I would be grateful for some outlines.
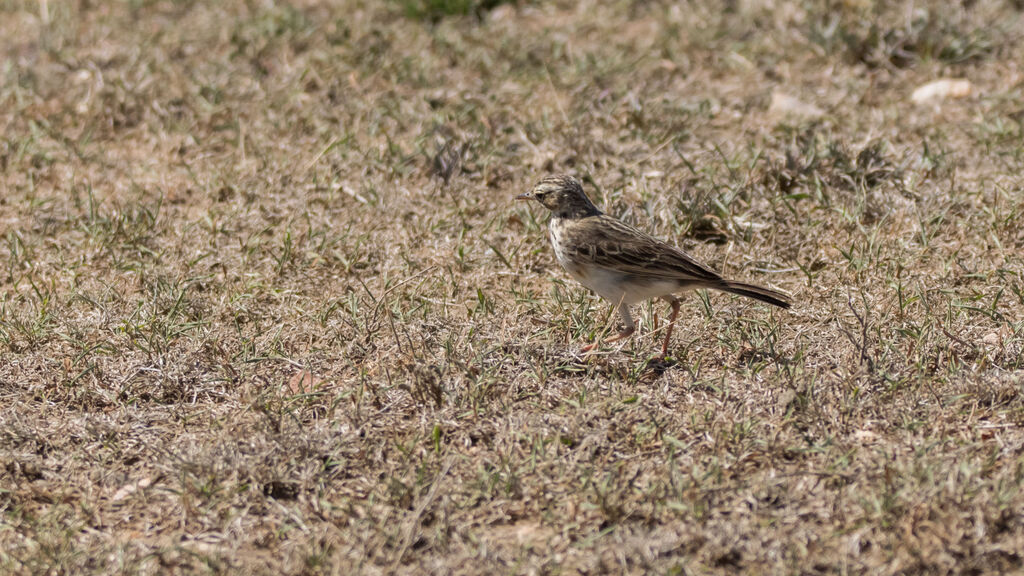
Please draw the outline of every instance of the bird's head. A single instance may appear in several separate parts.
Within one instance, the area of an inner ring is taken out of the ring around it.
[[[528,192],[516,196],[516,200],[535,200],[556,215],[563,218],[583,216],[600,213],[586,195],[579,181],[572,176],[564,175],[551,175],[543,178]]]

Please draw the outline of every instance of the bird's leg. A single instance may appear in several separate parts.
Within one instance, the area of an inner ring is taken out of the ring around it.
[[[671,306],[672,310],[663,344],[661,356],[663,358],[667,356],[668,348],[675,321],[676,321],[680,308],[680,300],[673,296],[667,296],[662,298],[667,301]]]
[[[629,337],[635,332],[636,326],[629,310],[628,306],[624,304],[619,304],[618,309],[625,326],[617,335],[605,340],[606,343],[612,343]],[[585,346],[580,350],[583,352],[588,352],[598,347],[601,343],[600,338],[593,343]]]

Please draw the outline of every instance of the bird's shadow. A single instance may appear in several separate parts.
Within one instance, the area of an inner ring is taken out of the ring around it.
[[[664,356],[660,355],[648,359],[646,363],[645,370],[651,372],[656,377],[660,377],[671,368],[679,364],[678,360],[670,356]]]

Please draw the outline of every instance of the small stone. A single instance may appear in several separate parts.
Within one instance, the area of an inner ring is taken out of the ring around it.
[[[820,117],[825,114],[824,110],[813,104],[806,103],[793,96],[774,90],[769,108],[769,114],[778,117],[796,117],[808,119],[812,119]]]
[[[920,86],[914,91],[911,97],[912,101],[917,104],[925,104],[940,100],[965,98],[971,95],[974,91],[973,85],[969,80],[963,79],[940,79]]]

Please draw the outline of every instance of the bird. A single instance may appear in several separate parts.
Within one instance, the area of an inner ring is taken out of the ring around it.
[[[661,357],[666,358],[674,325],[679,313],[681,300],[675,294],[686,290],[708,288],[748,297],[785,309],[791,306],[791,297],[781,291],[724,278],[718,273],[694,259],[680,249],[653,237],[599,210],[585,193],[581,184],[576,178],[565,174],[544,176],[530,191],[515,196],[516,200],[533,200],[549,210],[548,233],[556,260],[574,279],[613,305],[620,314],[624,327],[609,343],[630,337],[637,328],[630,311],[631,306],[650,299],[659,298],[671,305],[671,315],[662,346]],[[589,352],[600,345],[600,339],[584,347],[581,352]]]

